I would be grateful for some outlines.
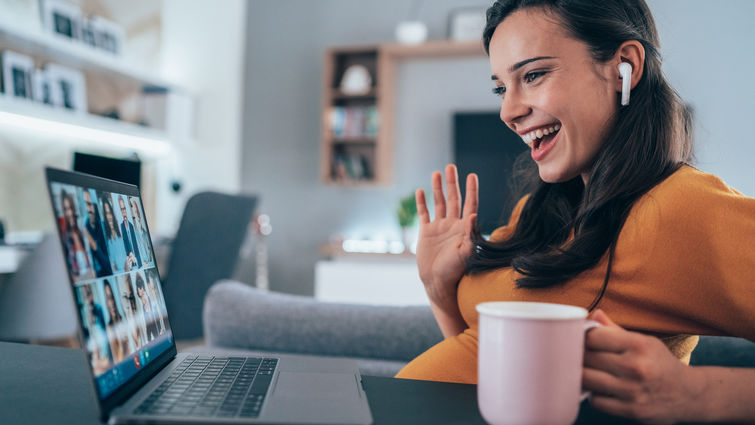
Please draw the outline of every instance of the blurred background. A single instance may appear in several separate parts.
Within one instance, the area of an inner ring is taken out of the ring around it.
[[[0,47],[3,81],[0,97],[0,213],[5,239],[0,261],[6,280],[23,261],[23,246],[34,246],[54,225],[43,175],[43,166],[73,169],[75,153],[93,155],[96,166],[114,171],[110,158],[138,164],[137,171],[122,171],[124,178],[137,174],[153,239],[164,248],[166,263],[188,199],[205,190],[257,197],[254,227],[239,226],[238,232],[250,234],[240,249],[234,276],[252,285],[329,300],[394,303],[425,303],[411,250],[417,235],[410,204],[400,202],[420,187],[428,189],[430,173],[456,161],[463,172],[480,172],[485,228],[492,229],[507,201],[507,175],[511,160],[523,147],[498,120],[498,99],[491,93],[490,68],[478,41],[488,0],[315,0],[129,0],[0,0]],[[755,3],[749,0],[648,0],[660,32],[666,75],[695,112],[697,167],[717,175],[748,196],[755,196],[752,162],[755,149],[746,127],[755,115],[752,43],[755,39]]]

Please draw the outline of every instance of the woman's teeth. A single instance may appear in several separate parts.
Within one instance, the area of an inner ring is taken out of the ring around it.
[[[548,135],[557,132],[561,127],[560,123],[555,125],[547,128],[538,129],[521,136],[523,140],[528,146],[532,147],[536,140]]]

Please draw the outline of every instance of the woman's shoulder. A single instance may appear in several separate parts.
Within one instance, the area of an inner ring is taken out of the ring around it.
[[[712,174],[704,172],[689,165],[682,165],[680,168],[654,187],[648,193],[657,197],[660,196],[669,197],[694,195],[703,196],[711,194],[728,194],[742,196],[740,192],[729,186],[720,178]]]
[[[648,208],[657,209],[668,214],[677,221],[686,217],[693,218],[720,212],[721,208],[732,202],[740,200],[753,200],[746,197],[740,192],[726,184],[722,179],[712,174],[704,172],[688,165],[684,165],[650,190],[638,202],[635,209],[644,209]]]
[[[644,232],[651,231],[665,234],[676,233],[689,233],[691,229],[715,228],[717,224],[725,222],[737,222],[755,214],[755,198],[749,198],[726,184],[723,180],[712,174],[701,171],[688,165],[684,165],[637,200],[631,210],[624,228],[638,225]]]

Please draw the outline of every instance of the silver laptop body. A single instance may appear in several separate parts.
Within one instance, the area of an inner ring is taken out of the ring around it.
[[[51,203],[78,314],[80,340],[88,355],[90,372],[102,420],[114,424],[126,423],[175,424],[179,423],[354,424],[372,424],[372,418],[356,362],[341,359],[288,355],[245,357],[229,353],[178,353],[173,338],[139,190],[136,186],[83,174],[48,168],[46,172]],[[210,378],[201,374],[212,371]]]

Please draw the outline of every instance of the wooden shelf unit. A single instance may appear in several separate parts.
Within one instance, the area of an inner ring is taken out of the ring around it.
[[[412,59],[481,57],[485,55],[481,42],[434,41],[416,45],[388,44],[331,48],[325,53],[322,92],[321,152],[320,178],[323,183],[351,187],[365,187],[391,184],[393,177],[393,150],[395,122],[396,69],[399,62]],[[375,134],[339,135],[334,130],[334,109],[351,107],[356,108],[374,107],[377,112],[378,126]],[[340,90],[340,83],[346,68],[356,64],[364,65],[368,70],[372,79],[370,90],[363,94],[347,94]],[[342,158],[360,158],[363,167],[346,167]],[[354,169],[358,171],[368,169],[367,173],[360,175],[353,173]]]
[[[358,46],[329,49],[325,55],[323,85],[321,140],[321,180],[325,183],[331,183],[345,185],[359,185],[376,183],[385,177],[381,174],[384,153],[381,150],[379,124],[375,123],[379,102],[379,74],[378,69],[379,53],[378,46]],[[354,65],[363,65],[371,77],[370,88],[363,93],[354,94],[344,92],[340,87],[342,78],[347,69]]]

